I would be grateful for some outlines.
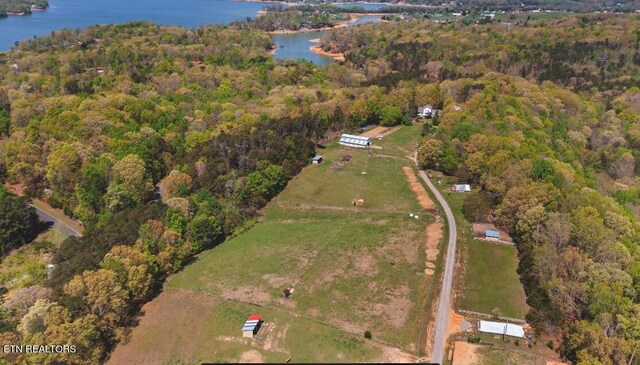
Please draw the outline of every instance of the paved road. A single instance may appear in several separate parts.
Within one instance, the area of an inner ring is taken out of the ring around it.
[[[74,236],[78,237],[82,236],[82,234],[63,222],[52,216],[43,210],[39,208],[34,205],[30,205],[35,208],[37,214],[40,220],[46,222],[52,222],[54,227],[60,231],[64,234],[68,236]]]
[[[456,249],[457,233],[455,220],[452,212],[446,201],[429,179],[425,172],[420,169],[419,174],[433,193],[444,210],[449,228],[449,238],[446,255],[444,274],[437,310],[435,325],[435,331],[434,342],[432,352],[431,362],[443,364],[445,354],[446,338],[449,319],[449,311],[451,306],[451,302]]]

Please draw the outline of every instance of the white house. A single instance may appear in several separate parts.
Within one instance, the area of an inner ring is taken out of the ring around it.
[[[433,111],[433,107],[429,104],[418,108],[417,116],[422,117],[431,117]]]

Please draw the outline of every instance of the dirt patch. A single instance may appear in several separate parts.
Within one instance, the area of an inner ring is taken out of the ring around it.
[[[391,134],[395,132],[401,128],[400,126],[392,127],[383,127],[379,126],[369,130],[361,134],[361,136],[367,137],[376,138],[380,136],[384,137]]]
[[[297,257],[298,261],[299,261],[297,267],[298,270],[305,270],[308,266],[313,258],[314,258],[318,255],[318,251],[305,251],[303,254]]]
[[[342,155],[339,160],[334,161],[334,162],[331,167],[331,169],[340,169],[351,161],[352,157],[351,155]]]
[[[279,298],[277,301],[277,303],[283,307],[290,309],[294,309],[297,307],[297,303],[290,298],[284,299],[286,298]]]
[[[464,316],[460,315],[461,314],[456,313],[454,309],[450,308],[449,311],[449,316],[448,327],[446,335],[446,338],[448,338],[455,333],[462,331],[461,326],[462,322],[465,320]]]
[[[473,226],[473,235],[474,239],[479,239],[491,242],[503,243],[508,244],[513,244],[513,240],[511,236],[505,231],[501,230],[497,228],[492,224],[488,223],[475,223],[471,226]],[[493,238],[486,238],[485,236],[486,230],[493,230],[499,232],[499,239]]]
[[[436,212],[436,207],[426,191],[424,187],[418,180],[416,175],[411,167],[406,166],[402,168],[407,176],[407,179],[410,186],[416,195],[421,206],[425,209],[432,212]]]
[[[396,261],[402,259],[403,259],[412,264],[418,262],[420,247],[415,244],[420,239],[418,234],[416,234],[408,230],[395,230],[389,234],[387,243],[380,247],[379,252],[387,259]]]
[[[267,351],[275,352],[279,352],[289,354],[289,351],[285,350],[282,346],[287,335],[289,328],[289,323],[282,326],[272,322],[273,323],[269,323],[265,332],[262,336],[265,338],[262,348]]]
[[[456,341],[454,344],[454,348],[452,365],[474,365],[479,363],[477,351],[480,346],[475,344],[470,343],[461,341]]]
[[[254,287],[246,285],[232,290],[227,289],[222,291],[221,297],[228,299],[244,302],[260,304],[262,305],[270,303],[272,299],[271,295],[259,288]]]
[[[285,276],[280,276],[273,274],[266,274],[262,276],[262,279],[266,281],[271,287],[275,288],[279,288],[287,286],[292,284],[293,281],[291,277]]]
[[[427,268],[433,269],[435,268],[435,264],[432,262],[427,262],[426,265]]]
[[[425,269],[424,273],[426,274],[424,275],[431,276],[434,274],[434,270],[432,269],[426,268],[428,269]]]
[[[395,328],[403,328],[411,308],[413,304],[410,297],[410,290],[408,286],[404,285],[388,292],[386,295],[387,302],[383,304],[379,303],[372,306],[369,312],[371,314],[384,317],[388,323]]]
[[[357,253],[354,260],[355,268],[355,273],[358,274],[368,276],[374,276],[378,273],[377,262],[375,258],[371,254],[365,253]]]
[[[438,248],[443,234],[443,230],[444,226],[438,215],[435,222],[431,224],[427,225],[426,232],[426,259],[429,261],[435,261],[440,253]]]
[[[243,353],[240,358],[239,363],[264,363],[264,359],[262,355],[259,351],[255,350],[251,350]]]
[[[418,358],[413,355],[403,352],[399,349],[381,345],[379,346],[382,351],[382,358],[383,356],[382,362],[391,363],[414,363],[418,361]]]

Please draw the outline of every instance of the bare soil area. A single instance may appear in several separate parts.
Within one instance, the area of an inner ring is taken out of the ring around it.
[[[380,126],[371,129],[361,134],[361,136],[375,138],[382,136],[384,137],[393,133],[401,128],[400,126],[392,127],[384,127]]]
[[[418,180],[416,175],[411,167],[405,166],[403,169],[406,175],[411,188],[416,195],[421,206],[425,209],[433,212],[436,211],[436,207],[426,191],[424,187]]]
[[[264,363],[264,359],[261,353],[256,350],[251,350],[243,353],[241,356],[239,363]]]
[[[474,239],[480,239],[491,242],[496,242],[500,243],[513,244],[513,240],[511,236],[505,231],[501,230],[497,228],[492,224],[488,223],[473,223],[473,235]],[[485,238],[485,234],[486,230],[494,230],[499,232],[500,239]]]
[[[472,344],[467,342],[461,341],[456,341],[454,344],[454,348],[452,365],[474,365],[479,363],[478,356],[476,352],[479,346],[480,345]]]

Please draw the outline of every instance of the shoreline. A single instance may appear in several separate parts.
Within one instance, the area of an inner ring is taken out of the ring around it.
[[[351,14],[351,18],[348,20],[338,22],[335,26],[331,26],[319,28],[303,28],[296,30],[280,30],[270,31],[266,33],[273,34],[292,34],[301,33],[318,32],[331,30],[341,28],[347,27],[351,23],[357,21],[359,17],[352,15]]]
[[[342,62],[345,61],[345,57],[344,53],[335,53],[322,50],[322,48],[318,45],[314,45],[309,47],[309,50],[314,53],[320,55],[332,58],[333,60]],[[313,39],[309,41],[315,43],[320,43],[320,39]]]
[[[341,21],[336,24],[337,25],[319,28],[303,28],[296,30],[280,30],[268,31],[267,33],[271,35],[292,34],[302,33],[317,32],[333,30],[346,27],[350,24],[356,22],[359,18],[367,16],[381,16],[386,14],[379,13],[372,14],[368,14],[352,13],[354,14],[349,14],[351,18],[348,20]],[[383,19],[378,19],[379,22]]]

